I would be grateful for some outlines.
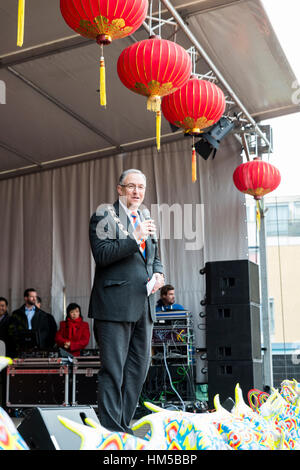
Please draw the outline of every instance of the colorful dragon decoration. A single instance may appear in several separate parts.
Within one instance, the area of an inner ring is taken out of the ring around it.
[[[142,428],[146,429],[144,439],[129,434],[109,431],[90,418],[85,419],[85,424],[76,422],[67,418],[62,415],[58,415],[58,426],[63,426],[81,438],[80,450],[300,450],[300,384],[295,380],[284,380],[281,384],[279,389],[272,389],[270,395],[255,389],[248,392],[249,406],[244,402],[242,390],[238,383],[235,388],[235,404],[230,413],[220,404],[219,395],[214,397],[214,410],[206,413],[193,413],[163,409],[152,403],[144,402],[150,413],[136,422],[132,429],[136,431]],[[0,408],[0,450],[30,450],[6,412]],[[0,357],[0,371],[12,362],[8,358]]]
[[[8,414],[0,407],[0,450],[30,450],[24,440],[19,433],[16,428]],[[12,364],[12,359],[5,357],[0,357],[0,371],[7,367],[7,365]]]

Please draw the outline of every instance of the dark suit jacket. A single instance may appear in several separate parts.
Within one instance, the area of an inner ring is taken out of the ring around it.
[[[54,345],[55,337],[57,326],[53,316],[35,307],[35,313],[32,319],[32,330],[37,331],[37,345],[39,349],[51,349]],[[28,329],[28,321],[25,312],[25,304],[19,309],[14,311],[11,316],[10,320],[8,334],[9,332],[9,345],[12,353],[21,352],[18,347],[18,334]]]
[[[96,265],[94,281],[89,306],[89,317],[102,320],[135,322],[140,318],[148,300],[152,320],[155,321],[154,295],[150,295],[147,300],[147,291],[146,284],[155,272],[163,273],[163,268],[158,255],[158,248],[149,237],[146,242],[146,262],[140,251],[138,244],[132,235],[133,227],[124,210],[117,200],[112,207],[119,221],[114,220],[114,216],[107,206],[93,214],[90,221],[90,228],[89,232],[91,248]],[[124,231],[120,225],[120,220],[124,227]]]
[[[5,314],[0,322],[0,340],[4,341],[7,345],[8,337],[8,332],[9,318],[10,318],[8,314]]]

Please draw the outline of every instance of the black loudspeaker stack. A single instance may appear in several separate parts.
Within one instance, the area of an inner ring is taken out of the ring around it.
[[[263,369],[261,349],[260,304],[259,271],[258,265],[247,260],[236,260],[234,261],[226,261],[208,262],[200,272],[206,276],[206,342],[208,366],[208,385],[209,407],[214,408],[213,399],[219,393],[221,404],[229,397],[234,398],[234,389],[238,382],[246,399],[249,390],[255,388],[263,390]]]

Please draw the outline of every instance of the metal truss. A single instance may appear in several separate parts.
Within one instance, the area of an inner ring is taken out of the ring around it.
[[[191,47],[187,50],[191,56],[193,65],[193,74],[199,78],[218,83],[224,92],[227,107],[225,115],[236,122],[236,128],[235,135],[243,147],[248,160],[250,159],[247,142],[254,137],[264,142],[264,152],[269,154],[273,151],[272,142],[268,139],[267,135],[250,114],[244,105],[221,73],[206,52],[195,36],[191,31],[181,16],[169,0],[157,0],[158,6],[155,18],[153,15],[153,0],[150,0],[150,9],[147,23],[142,24],[149,34],[155,34],[156,30],[161,36],[161,30],[164,25],[174,26],[174,36],[176,36],[179,27],[182,30],[191,43]],[[196,64],[200,57],[203,59],[209,68],[208,72],[201,74],[196,72]],[[162,18],[162,4],[171,16],[168,18]],[[155,26],[153,28],[153,22],[155,22]]]

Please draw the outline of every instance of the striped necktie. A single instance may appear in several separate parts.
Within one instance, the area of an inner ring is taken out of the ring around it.
[[[135,212],[131,212],[131,215],[133,223],[134,229],[139,225],[138,214]],[[140,250],[144,258],[146,259],[146,244],[145,239],[142,239],[141,243],[140,244]]]

